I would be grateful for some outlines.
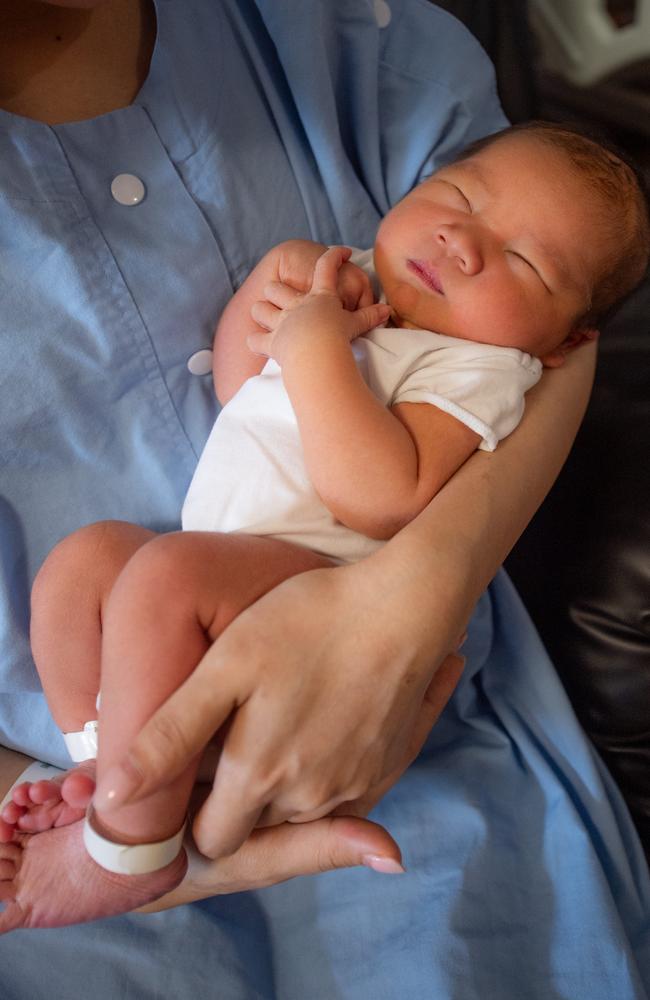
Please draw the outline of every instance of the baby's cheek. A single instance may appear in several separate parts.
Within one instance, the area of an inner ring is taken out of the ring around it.
[[[535,309],[519,296],[506,294],[497,298],[486,296],[484,301],[475,303],[471,315],[464,317],[466,327],[472,331],[469,338],[496,345],[508,347],[516,347],[522,350],[528,350],[528,339],[532,330],[538,326],[538,317]]]

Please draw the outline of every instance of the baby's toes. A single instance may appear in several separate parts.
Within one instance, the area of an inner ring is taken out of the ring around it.
[[[81,807],[69,804],[65,801],[61,803],[54,822],[53,826],[57,828],[69,825],[77,822],[85,816],[87,806],[92,796],[92,793],[85,804]]]
[[[95,790],[94,770],[90,773],[82,767],[69,773],[64,780],[61,789],[62,799],[71,807],[85,810],[92,798]]]
[[[14,787],[12,791],[12,801],[17,805],[25,807],[28,807],[32,805],[32,801],[29,794],[32,783],[30,782],[24,782]]]
[[[25,807],[17,805],[15,802],[9,802],[4,808],[0,814],[0,818],[9,826],[14,826],[25,812],[26,811]]]
[[[61,800],[61,783],[50,780],[41,780],[30,784],[29,793],[30,805],[40,805]]]
[[[51,800],[41,805],[34,805],[19,818],[16,825],[21,832],[26,833],[39,833],[50,829],[56,825],[61,809],[62,804],[60,799],[56,800]]]

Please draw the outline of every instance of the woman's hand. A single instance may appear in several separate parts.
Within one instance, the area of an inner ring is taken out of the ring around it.
[[[284,582],[238,617],[220,637],[190,677],[145,726],[121,769],[105,776],[96,801],[103,808],[141,799],[179,774],[229,717],[212,790],[195,819],[194,834],[200,850],[213,859],[235,852],[255,826],[309,820],[324,816],[346,802],[346,812],[363,812],[392,784],[416,755],[460,675],[459,659],[451,660],[433,680],[432,656],[442,659],[420,628],[434,613],[425,594],[423,603],[428,613],[415,613],[398,599],[405,583],[396,572],[390,577],[370,559],[356,565],[308,572]]]
[[[230,856],[211,860],[199,854],[188,835],[185,845],[189,863],[187,873],[178,887],[163,897],[141,908],[138,912],[155,912],[213,896],[264,888],[299,876],[317,874],[336,869],[363,865],[385,874],[399,874],[404,871],[398,846],[383,828],[366,820],[346,817],[332,817],[299,826],[288,824],[253,831],[240,848]]]
[[[454,689],[463,670],[464,658],[452,654],[443,661],[430,686],[401,764],[381,786],[377,786],[362,800],[344,803],[335,810],[336,815],[302,824],[283,824],[253,831],[238,850],[226,857],[210,860],[197,852],[188,835],[185,845],[189,861],[188,870],[182,883],[171,893],[142,908],[143,912],[152,912],[191,902],[211,896],[266,887],[302,875],[316,874],[340,868],[363,865],[384,874],[397,874],[404,871],[399,847],[387,831],[377,824],[357,817],[365,816],[399,777],[418,753]],[[206,785],[196,785],[191,813],[198,811],[207,794]]]

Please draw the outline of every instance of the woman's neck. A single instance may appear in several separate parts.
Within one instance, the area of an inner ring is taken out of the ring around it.
[[[108,0],[91,10],[53,6],[33,0],[0,0],[0,109],[52,124],[91,118],[130,104],[140,89],[147,75],[156,35],[156,20],[153,0]]]

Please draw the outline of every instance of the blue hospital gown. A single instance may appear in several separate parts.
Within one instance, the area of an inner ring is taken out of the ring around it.
[[[465,143],[503,125],[490,65],[474,40],[447,14],[419,0],[156,0],[158,34],[149,75],[133,106],[90,121],[50,127],[0,112],[0,672],[0,743],[64,765],[65,749],[43,700],[28,648],[28,594],[34,575],[54,542],[86,522],[119,517],[163,530],[177,528],[181,502],[217,410],[210,375],[191,374],[187,361],[210,344],[215,321],[230,295],[269,246],[292,236],[371,246],[379,217],[422,176],[452,157]],[[374,812],[401,844],[409,874],[389,879],[360,868],[301,879],[262,891],[223,897],[153,916],[129,916],[58,931],[18,932],[0,939],[1,1000],[218,997],[290,1000],[453,1000],[641,1000],[650,988],[648,875],[630,819],[611,781],[582,734],[533,627],[503,573],[480,602],[470,627],[467,674],[418,760]],[[144,184],[144,196],[137,205],[123,206],[112,194],[112,180],[125,173]]]

